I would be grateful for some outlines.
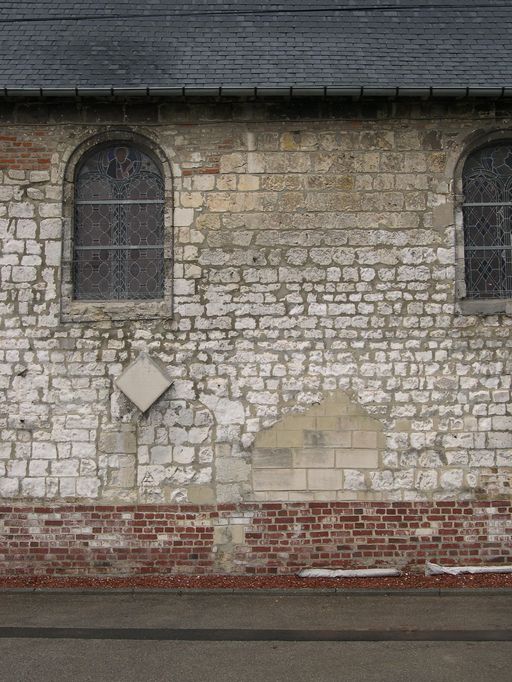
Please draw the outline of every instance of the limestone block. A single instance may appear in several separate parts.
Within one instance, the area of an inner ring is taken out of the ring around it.
[[[45,442],[34,442],[32,446],[32,456],[36,459],[57,459],[57,449],[55,443]]]
[[[97,472],[97,465],[96,460],[92,459],[80,459],[80,475],[87,477],[94,476]]]
[[[15,460],[11,460],[7,462],[6,467],[7,475],[10,477],[25,477],[27,470],[27,460],[17,459]]]
[[[292,462],[292,449],[288,448],[260,448],[253,451],[253,466],[256,468],[290,468],[294,465],[297,466],[294,456],[293,463]]]
[[[27,219],[21,219],[17,221],[16,232],[16,237],[19,239],[35,239],[37,227],[37,223],[33,220]]]
[[[378,434],[374,431],[352,431],[352,448],[358,448],[367,449],[376,448],[378,444],[377,439]]]
[[[214,412],[216,420],[219,424],[243,424],[245,420],[245,411],[242,403],[213,395],[203,394],[200,397],[201,402]]]
[[[307,489],[306,473],[306,469],[261,469],[253,471],[253,483],[255,491],[289,490],[298,490]]]
[[[310,447],[325,447],[329,448],[334,447],[351,447],[351,433],[344,431],[304,431],[304,445]]]
[[[99,479],[95,477],[80,477],[76,479],[76,493],[78,497],[92,499],[96,499],[98,495],[100,483]]]
[[[44,249],[46,265],[53,266],[59,266],[61,262],[61,251],[62,247],[60,242],[58,241],[47,240]]]
[[[512,467],[512,450],[498,450],[497,455],[496,464],[499,466]]]
[[[109,486],[128,490],[134,487],[135,483],[135,462],[133,457],[121,457],[120,459],[118,468],[111,469],[109,472],[109,477],[108,482]]]
[[[33,282],[36,278],[37,272],[36,268],[28,266],[17,266],[12,268],[12,281],[20,283],[27,282]]]
[[[343,488],[347,490],[365,490],[367,487],[364,476],[363,472],[355,470],[349,469],[345,469],[343,472]]]
[[[76,497],[76,478],[72,477],[70,478],[64,477],[59,478],[59,491],[61,497]]]
[[[9,205],[9,217],[26,218],[32,218],[34,215],[34,207],[32,203],[28,202],[11,202]]]
[[[173,466],[169,467],[164,470],[164,475],[167,481],[175,486],[177,485],[181,486],[192,483],[196,480],[197,474],[196,470],[191,466],[179,465],[181,466]]]
[[[230,524],[231,539],[232,543],[238,545],[245,543],[245,532],[246,530],[244,526],[240,524]]]
[[[329,469],[308,469],[307,474],[307,486],[309,490],[337,490],[343,488],[343,473],[338,469]]]
[[[508,416],[509,417],[497,416],[492,418],[492,429],[498,431],[502,430],[507,431],[512,431],[512,417]]]
[[[185,446],[181,445],[174,448],[172,452],[172,460],[177,463],[182,464],[188,464],[192,463],[195,459],[195,448],[190,446]]]
[[[335,453],[334,449],[308,448],[293,451],[293,463],[294,467],[311,469],[322,468],[333,468],[335,465]]]
[[[41,498],[45,496],[46,490],[46,483],[44,477],[25,477],[21,482],[21,494],[26,496],[30,498],[37,497]]]
[[[259,177],[252,175],[247,175],[243,174],[239,176],[238,183],[238,189],[241,191],[254,191],[259,189],[259,185],[260,181]]]
[[[79,460],[73,459],[66,459],[64,460],[53,460],[51,463],[51,474],[54,476],[79,476]]]
[[[18,496],[20,486],[18,478],[0,478],[0,497],[6,498]]]
[[[445,447],[450,448],[470,448],[474,447],[474,435],[471,433],[455,433],[444,436],[443,440]]]
[[[373,471],[369,472],[370,486],[371,489],[377,491],[386,490],[392,490],[396,487],[395,484],[393,471],[385,470],[380,471]]]
[[[311,429],[315,428],[320,431],[329,430],[340,430],[339,418],[336,416],[318,416],[314,419],[316,423],[310,426],[306,426],[305,428]]]
[[[198,485],[208,484],[212,482],[213,478],[213,472],[211,467],[204,466],[199,469],[196,473],[194,479],[194,483]]]
[[[188,442],[195,444],[200,444],[207,440],[209,436],[210,432],[210,428],[208,427],[201,428],[195,427],[191,427],[188,432]]]
[[[192,182],[193,189],[199,191],[209,191],[213,189],[215,184],[215,178],[211,175],[200,175],[193,177]]]
[[[174,223],[176,227],[185,227],[191,225],[193,221],[194,213],[194,208],[175,208],[174,213]]]
[[[470,466],[475,467],[490,467],[496,465],[496,452],[493,450],[475,450],[469,452],[469,462],[468,462],[467,454],[464,461],[450,460],[447,461],[451,464],[465,464],[469,463]]]
[[[216,461],[216,468],[217,480],[222,483],[228,483],[248,480],[250,473],[250,466],[244,459],[238,458],[231,457],[227,458],[218,458]]]
[[[29,179],[31,183],[36,183],[46,182],[50,180],[50,172],[43,170],[32,170],[29,174]]]
[[[244,173],[247,161],[246,155],[241,153],[232,153],[230,154],[222,154],[220,161],[220,167],[221,173]]]
[[[492,396],[493,401],[497,403],[505,403],[510,402],[511,398],[511,394],[510,391],[506,390],[495,390],[497,391],[493,391]]]
[[[512,448],[512,432],[495,432],[487,434],[487,446],[490,448]]]
[[[441,486],[445,489],[452,490],[460,489],[463,484],[463,471],[460,469],[454,469],[452,470],[442,471],[440,474],[440,482]]]
[[[360,432],[368,432],[379,431],[383,428],[376,420],[368,416],[363,416],[360,414],[356,415],[350,415],[339,417],[339,428],[342,430]]]
[[[61,205],[57,203],[40,203],[39,206],[39,213],[42,218],[48,218],[57,217],[61,215],[62,211]]]
[[[280,491],[267,493],[267,500],[285,500],[293,502],[316,501],[327,491],[314,491],[302,490],[300,491]],[[336,492],[332,491],[329,498],[331,500],[335,499]],[[328,496],[329,492],[327,492]]]
[[[342,468],[377,468],[379,463],[379,455],[378,450],[355,448],[348,449],[336,449],[336,466]]]
[[[268,429],[260,432],[258,434],[255,441],[255,447],[261,448],[276,447],[277,441],[276,430],[272,429]]]
[[[137,447],[135,434],[131,431],[105,431],[100,433],[99,444],[99,449],[104,452],[109,453],[135,453]]]
[[[188,487],[187,491],[188,501],[193,504],[215,504],[215,492],[211,486],[203,485],[195,485],[193,484]]]
[[[276,433],[276,443],[277,447],[282,448],[300,448],[304,444],[303,431],[294,430],[284,431],[278,430]]]
[[[32,477],[46,476],[48,472],[49,460],[36,460],[34,459],[29,462],[28,475]]]
[[[199,450],[199,463],[209,463],[213,461],[214,456],[213,449],[210,447],[201,447]]]
[[[195,291],[195,281],[186,279],[174,279],[174,292],[176,296],[187,296],[194,295]]]
[[[96,453],[96,447],[95,443],[87,443],[80,442],[71,444],[73,457],[82,458],[91,458],[95,457]]]
[[[299,430],[314,429],[316,425],[315,418],[311,416],[299,415],[288,415],[282,419],[279,426],[279,430],[289,431],[290,430]]]
[[[9,459],[11,455],[12,449],[12,444],[10,443],[2,443],[4,444],[0,444],[0,459]]]
[[[9,201],[13,197],[14,191],[14,187],[10,186],[2,186],[4,187],[0,187],[0,201],[3,202]]]
[[[217,502],[221,504],[227,502],[231,503],[240,501],[242,499],[243,489],[237,484],[217,484],[216,488],[217,498]]]

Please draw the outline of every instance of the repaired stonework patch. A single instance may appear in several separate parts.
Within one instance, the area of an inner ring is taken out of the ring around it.
[[[261,432],[256,439],[252,462],[252,472],[255,497],[260,500],[303,500],[364,499],[371,488],[371,478],[381,467],[381,452],[385,444],[382,424],[340,391],[336,394],[303,413],[289,415],[268,430]]]
[[[152,404],[172,385],[172,382],[163,368],[154,360],[145,353],[141,353],[135,361],[129,365],[115,381],[116,386],[143,412],[147,411]]]

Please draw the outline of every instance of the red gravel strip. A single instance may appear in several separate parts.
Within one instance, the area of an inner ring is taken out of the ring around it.
[[[121,589],[248,589],[253,590],[266,589],[342,588],[398,590],[429,588],[512,588],[512,574],[489,574],[453,576],[423,576],[415,574],[405,574],[399,577],[371,578],[299,578],[295,576],[227,576],[223,575],[155,576],[98,577],[78,576],[74,577],[34,576],[0,577],[0,589],[17,588],[57,588],[80,589],[85,588],[110,590]]]

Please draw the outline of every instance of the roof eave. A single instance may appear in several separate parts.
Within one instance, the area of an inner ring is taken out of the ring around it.
[[[358,98],[369,97],[376,98],[417,97],[421,98],[440,97],[449,98],[482,97],[497,98],[512,96],[512,87],[484,87],[480,86],[458,87],[443,87],[433,86],[429,87],[331,86],[294,85],[287,87],[261,86],[208,86],[203,87],[191,86],[173,87],[151,86],[123,87],[83,87],[78,85],[74,87],[29,87],[23,88],[6,86],[0,90],[0,96],[17,98],[18,97],[64,98],[73,97],[172,97],[316,97],[341,97]]]

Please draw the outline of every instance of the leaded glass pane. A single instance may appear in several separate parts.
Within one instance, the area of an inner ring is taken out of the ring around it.
[[[503,143],[490,147],[486,147],[475,152],[469,156],[464,167],[463,180],[464,203],[463,207],[464,223],[465,257],[466,281],[467,296],[471,298],[512,298],[512,242],[511,238],[512,182],[512,143]]]
[[[164,183],[158,167],[151,157],[135,146],[120,144],[98,148],[85,158],[77,174],[75,196],[74,266],[74,298],[85,300],[118,300],[162,298],[164,282],[163,226],[164,222]]]

